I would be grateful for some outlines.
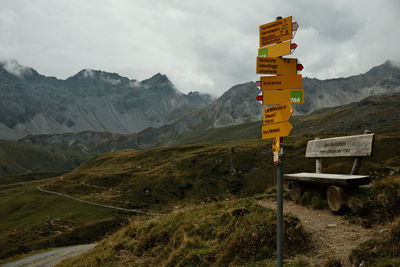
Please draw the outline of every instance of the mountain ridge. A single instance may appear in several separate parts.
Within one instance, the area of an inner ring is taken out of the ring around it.
[[[165,137],[160,145],[167,145],[172,137],[187,132],[221,127],[261,120],[261,106],[255,99],[260,90],[251,82],[239,84],[232,87],[216,100],[209,95],[193,92],[186,95],[177,90],[167,76],[159,73],[143,81],[130,80],[117,74],[96,70],[84,69],[64,81],[39,75],[31,87],[22,82],[16,84],[13,80],[9,83],[1,83],[1,74],[6,70],[0,71],[0,94],[3,98],[0,104],[0,138],[18,139],[26,135],[89,131],[128,134],[137,134],[142,141],[147,140],[151,143],[156,135]],[[400,92],[400,69],[391,62],[387,61],[383,64],[372,68],[366,73],[348,77],[325,80],[320,80],[313,78],[303,78],[305,93],[305,104],[293,106],[297,114],[309,114],[322,108],[338,106],[359,101],[366,97],[383,93]],[[55,97],[48,97],[48,91],[54,91]],[[35,94],[28,93],[33,90]]]
[[[43,76],[31,68],[21,66],[16,61],[8,64],[0,63],[0,125],[0,139],[8,139],[15,140],[29,134],[45,134],[88,131],[106,131],[114,133],[130,133],[137,132],[148,127],[158,127],[168,123],[180,116],[207,105],[214,99],[209,95],[200,93],[184,94],[178,90],[166,76],[159,73],[141,82],[112,73],[96,70],[85,69],[64,80]]]

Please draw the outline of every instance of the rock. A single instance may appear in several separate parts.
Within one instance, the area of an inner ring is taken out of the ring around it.
[[[381,234],[389,231],[389,229],[384,228],[386,229],[382,229],[378,232]]]
[[[325,227],[330,228],[338,227],[337,226],[337,224],[329,224]]]

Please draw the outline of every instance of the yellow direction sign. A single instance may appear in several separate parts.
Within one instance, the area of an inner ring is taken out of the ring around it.
[[[289,42],[285,42],[276,44],[270,46],[264,47],[258,49],[258,56],[265,57],[277,57],[289,55],[297,48],[297,44],[293,43],[292,45],[291,41],[287,41]]]
[[[269,124],[287,121],[290,119],[294,111],[291,105],[289,104],[278,104],[280,105],[276,105],[264,108],[263,117],[263,124]]]
[[[260,81],[261,90],[266,90],[287,89],[301,89],[302,87],[302,75],[288,75],[286,76],[265,76],[261,77],[261,83]]]
[[[290,133],[293,127],[288,121],[284,121],[286,122],[282,122],[268,125],[263,125],[262,128],[262,139],[269,139],[273,138],[280,137],[288,136]]]
[[[288,75],[293,75],[297,74],[297,59],[285,58],[263,57],[257,57],[256,73],[259,74],[265,74]]]
[[[260,47],[261,47],[276,43],[281,42],[292,39],[292,16],[284,18],[259,26],[259,35]]]
[[[302,89],[290,89],[288,90],[271,90],[263,91],[262,94],[262,99],[263,97],[262,103],[263,105],[278,104],[290,103],[293,104],[300,104],[304,103],[304,90]]]

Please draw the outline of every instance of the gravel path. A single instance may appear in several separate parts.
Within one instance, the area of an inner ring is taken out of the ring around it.
[[[64,197],[78,201],[84,203],[91,205],[107,208],[112,209],[130,212],[137,213],[145,214],[150,215],[160,215],[161,213],[152,212],[139,210],[134,209],[130,209],[112,206],[111,205],[107,205],[91,202],[84,200],[79,199],[75,197],[65,194],[57,192],[50,191],[43,189],[39,186],[35,187],[40,191],[45,193],[52,194]]]
[[[84,245],[80,245],[61,248],[53,249],[53,250],[37,254],[27,257],[23,259],[8,263],[1,267],[20,267],[24,266],[28,267],[47,267],[54,266],[62,260],[71,257],[81,254],[87,251],[95,246],[97,244],[88,244]]]
[[[324,210],[318,210],[302,206],[290,201],[284,201],[284,212],[294,214],[301,220],[303,227],[310,237],[312,246],[310,252],[305,256],[310,262],[311,266],[322,266],[327,259],[332,258],[337,258],[341,259],[343,266],[351,266],[348,258],[352,249],[361,243],[369,239],[379,237],[387,226],[381,225],[375,228],[367,229],[355,224],[351,224],[341,216],[333,214],[332,212]],[[269,208],[276,209],[276,202],[272,200],[261,200],[256,203]]]

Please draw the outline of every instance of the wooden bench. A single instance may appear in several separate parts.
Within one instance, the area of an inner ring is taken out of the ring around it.
[[[309,173],[305,172],[292,174],[285,174],[285,179],[289,181],[288,187],[289,191],[289,195],[292,200],[298,200],[302,195],[305,188],[310,185],[322,185],[327,187],[327,199],[329,207],[333,211],[339,211],[346,205],[347,201],[348,192],[357,187],[370,184],[370,177],[367,175],[358,175],[362,157],[371,156],[372,154],[374,139],[374,134],[367,131],[362,135],[358,135],[321,139],[317,138],[308,142],[305,157],[316,159],[316,173]],[[332,174],[322,173],[322,158],[340,158],[343,157],[356,157],[350,174]]]

